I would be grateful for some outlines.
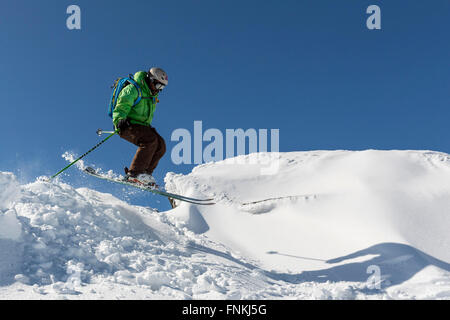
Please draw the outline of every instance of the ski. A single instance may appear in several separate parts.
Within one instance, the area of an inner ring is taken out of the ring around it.
[[[194,204],[201,205],[212,205],[216,203],[211,199],[198,199],[190,197],[180,195],[172,193],[152,187],[141,185],[123,180],[116,179],[107,177],[97,173],[96,170],[91,167],[86,167],[83,171],[89,175],[97,178],[111,182],[134,187],[139,189],[170,198]]]

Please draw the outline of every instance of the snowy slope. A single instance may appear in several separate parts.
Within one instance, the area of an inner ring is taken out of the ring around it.
[[[369,150],[360,152],[340,151],[324,151],[271,154],[254,154],[197,166],[190,175],[167,174],[165,181],[167,190],[193,196],[214,196],[217,205],[201,207],[182,202],[176,209],[165,212],[126,203],[110,195],[85,188],[76,189],[60,181],[49,183],[41,179],[21,186],[12,173],[0,172],[0,299],[52,299],[56,298],[85,299],[281,299],[450,298],[450,155],[428,151],[381,151]]]
[[[381,279],[381,287],[390,288],[402,283],[425,268],[430,268],[439,273],[443,271],[448,276],[450,257],[450,158],[447,154],[425,151],[382,151],[369,150],[360,152],[340,151],[329,151],[282,153],[278,155],[278,170],[271,175],[263,175],[264,168],[254,158],[259,156],[259,161],[264,162],[264,155],[249,155],[197,167],[188,177],[174,174],[166,176],[166,183],[169,191],[195,194],[193,190],[201,190],[203,194],[220,199],[219,204],[211,208],[191,208],[190,212],[181,209],[173,214],[207,235],[209,239],[219,242],[253,260],[261,268],[297,281],[309,280],[317,282],[336,281],[351,281],[366,282],[375,266],[379,268]],[[449,289],[447,280],[444,292]],[[256,202],[264,199],[273,199],[268,201]]]

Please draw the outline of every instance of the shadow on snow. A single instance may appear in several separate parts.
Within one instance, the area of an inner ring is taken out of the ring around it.
[[[297,274],[283,273],[261,270],[266,276],[274,280],[280,280],[294,284],[306,282],[313,282],[324,283],[328,281],[332,283],[341,281],[366,283],[373,282],[373,285],[383,289],[403,283],[428,266],[434,266],[446,271],[450,271],[450,264],[435,258],[425,253],[406,244],[394,243],[381,243],[365,249],[357,251],[348,255],[328,260],[323,260],[304,257],[300,256],[288,255],[294,258],[324,261],[330,265],[339,264],[326,269],[311,271],[304,271]],[[194,249],[222,257],[249,269],[260,269],[252,264],[240,261],[228,254],[197,245],[191,249]],[[369,255],[374,257],[361,262],[344,262],[347,260],[367,257]],[[379,279],[374,279],[375,274],[374,270],[379,271]],[[272,251],[268,254],[274,254],[287,255]]]

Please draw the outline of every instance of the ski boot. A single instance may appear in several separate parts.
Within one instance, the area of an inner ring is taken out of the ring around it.
[[[129,182],[138,184],[143,186],[147,186],[153,188],[158,188],[158,186],[156,183],[156,181],[152,175],[145,173],[141,173],[136,175],[132,175],[129,171],[128,168],[125,168],[125,180]]]

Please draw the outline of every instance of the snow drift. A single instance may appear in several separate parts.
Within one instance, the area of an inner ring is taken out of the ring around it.
[[[253,154],[198,166],[188,175],[169,173],[165,179],[167,191],[198,197],[213,196],[218,204],[204,207],[183,203],[173,210],[162,212],[146,207],[133,206],[110,195],[85,188],[76,189],[61,182],[49,183],[41,180],[21,186],[12,173],[0,172],[0,298],[51,298],[194,299],[277,299],[282,298],[307,299],[424,298],[450,299],[450,155],[428,151],[382,151],[368,150],[359,152],[343,151],[319,151],[272,154],[268,153]]]

